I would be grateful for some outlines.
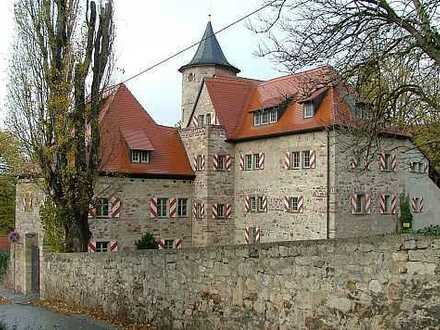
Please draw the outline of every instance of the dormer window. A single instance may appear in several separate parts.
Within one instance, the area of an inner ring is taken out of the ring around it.
[[[254,126],[266,125],[267,124],[274,123],[278,121],[278,110],[276,109],[263,109],[265,110],[260,110],[255,112],[254,115]]]
[[[315,108],[313,102],[309,101],[311,102],[307,102],[303,103],[304,118],[312,118],[314,116],[315,112]]]
[[[150,151],[142,150],[132,150],[130,151],[131,157],[131,163],[142,163],[146,164],[150,163]]]

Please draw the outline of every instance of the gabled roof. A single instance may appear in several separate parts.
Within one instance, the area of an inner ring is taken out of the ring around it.
[[[219,66],[239,74],[240,70],[230,64],[227,60],[222,50],[213,30],[210,20],[206,27],[204,34],[197,50],[192,60],[187,64],[181,67],[179,70],[181,72],[188,68],[196,66],[212,65]]]
[[[190,177],[195,176],[187,157],[185,149],[176,128],[168,127],[157,124],[138,102],[125,85],[121,85],[105,100],[101,115],[100,125],[101,133],[101,154],[102,160],[101,171],[107,174],[122,174],[151,176]],[[134,164],[129,161],[129,149],[150,150],[151,155],[149,164]]]

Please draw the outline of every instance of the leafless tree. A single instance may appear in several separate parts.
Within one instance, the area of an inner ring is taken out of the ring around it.
[[[67,251],[86,251],[90,235],[88,220],[89,205],[93,200],[95,183],[100,163],[100,152],[99,112],[104,92],[108,85],[113,61],[112,49],[114,38],[113,7],[112,0],[97,5],[95,1],[69,0],[18,0],[15,5],[15,16],[17,28],[17,35],[10,65],[9,100],[9,116],[7,120],[10,127],[39,168],[45,184],[45,191],[55,206],[57,215],[62,218],[65,235],[65,246]]]

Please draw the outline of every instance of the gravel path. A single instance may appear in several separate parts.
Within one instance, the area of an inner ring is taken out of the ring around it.
[[[93,330],[116,329],[113,327],[101,322],[95,321],[85,316],[69,316],[60,314],[37,307],[29,305],[15,304],[9,305],[0,305],[0,329],[11,330],[31,330],[35,329],[48,330],[54,329],[73,330],[77,330],[81,329],[88,330]]]

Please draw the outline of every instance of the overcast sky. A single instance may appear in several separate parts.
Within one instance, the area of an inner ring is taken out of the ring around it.
[[[201,38],[207,22],[209,13],[211,13],[213,28],[217,30],[260,6],[262,2],[254,0],[168,0],[156,1],[134,0],[115,0],[117,35],[116,53],[117,57],[117,66],[124,71],[117,74],[117,80],[123,79],[159,61]],[[196,48],[126,84],[147,111],[161,124],[174,125],[180,118],[181,78],[178,68],[190,61],[195,52]],[[241,76],[263,79],[275,77],[281,75],[270,61],[252,55],[257,48],[259,39],[247,29],[245,23],[241,23],[219,34],[218,39],[229,62],[242,70]],[[7,63],[14,32],[13,25],[12,0],[0,0],[0,122],[4,115],[4,105],[7,82]]]

